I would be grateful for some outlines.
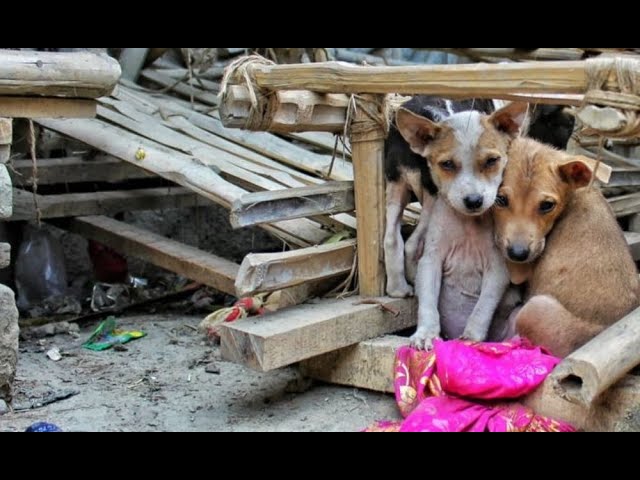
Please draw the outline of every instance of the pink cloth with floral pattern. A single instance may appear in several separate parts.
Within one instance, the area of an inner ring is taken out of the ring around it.
[[[575,431],[570,425],[537,415],[530,409],[516,403],[503,401],[520,397],[535,390],[561,360],[522,339],[515,339],[504,343],[477,343],[455,340],[447,342],[436,341],[432,352],[425,352],[402,346],[396,353],[395,380],[396,401],[405,420],[401,422],[381,422],[367,431],[393,431],[414,432],[423,431],[470,432],[489,431],[496,432],[519,431]],[[473,403],[470,399],[480,400]]]

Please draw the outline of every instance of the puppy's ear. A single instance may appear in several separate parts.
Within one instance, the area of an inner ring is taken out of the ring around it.
[[[399,108],[396,114],[396,124],[400,133],[410,146],[412,151],[423,156],[427,145],[439,134],[442,129],[438,124],[426,118],[420,116],[404,108]]]
[[[528,108],[528,103],[524,102],[512,102],[491,115],[490,120],[497,129],[506,133],[513,137],[518,135],[526,119]]]
[[[612,171],[611,167],[601,162],[599,166],[597,161],[584,156],[571,156],[567,155],[558,165],[561,177],[574,188],[580,188],[589,185],[594,175],[596,179],[605,184],[609,182]]]

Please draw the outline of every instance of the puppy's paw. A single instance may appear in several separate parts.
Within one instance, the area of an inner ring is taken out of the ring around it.
[[[418,330],[414,335],[410,337],[410,342],[411,346],[419,350],[426,350],[424,351],[432,350],[434,340],[439,338],[439,335],[436,333],[431,333],[427,331],[422,331]]]
[[[459,337],[463,340],[469,340],[475,342],[481,342],[486,339],[487,333],[483,329],[475,328],[472,326],[467,325],[461,337]]]
[[[387,295],[393,298],[406,298],[414,296],[414,289],[405,281],[403,282],[388,282],[387,287]]]

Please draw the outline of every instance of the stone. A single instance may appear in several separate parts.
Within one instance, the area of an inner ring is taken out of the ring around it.
[[[14,294],[12,290],[5,286],[0,284],[0,397],[10,403],[12,399],[13,388],[13,383],[15,376],[18,353],[18,339],[19,335],[18,316],[18,311],[16,307]]]

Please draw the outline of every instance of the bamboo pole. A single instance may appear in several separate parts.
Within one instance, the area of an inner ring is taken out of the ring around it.
[[[247,71],[258,87],[269,90],[309,90],[319,93],[371,93],[426,94],[450,97],[460,96],[484,98],[503,98],[508,95],[519,94],[575,94],[584,93],[587,87],[586,63],[582,61],[561,62],[529,62],[504,64],[427,65],[423,66],[367,67],[335,62],[293,65],[251,65]],[[616,77],[612,73],[607,88],[618,89]]]

